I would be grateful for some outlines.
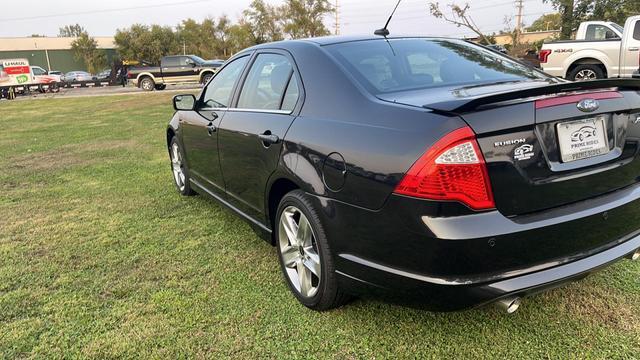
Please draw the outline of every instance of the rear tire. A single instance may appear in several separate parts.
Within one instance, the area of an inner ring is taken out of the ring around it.
[[[140,88],[145,91],[153,91],[155,87],[155,82],[150,77],[144,76],[140,81]]]
[[[294,190],[284,196],[279,204],[275,225],[276,245],[282,272],[289,288],[299,302],[311,309],[318,311],[323,311],[339,307],[348,301],[349,297],[339,287],[332,256],[324,229],[317,212],[308,196],[302,190]]]
[[[597,65],[587,64],[583,65],[579,65],[572,70],[568,75],[568,79],[572,81],[586,81],[600,79],[605,79],[605,74],[601,67]]]
[[[192,196],[196,194],[190,186],[189,173],[187,166],[184,160],[184,153],[175,135],[170,142],[169,152],[174,183],[182,196]]]

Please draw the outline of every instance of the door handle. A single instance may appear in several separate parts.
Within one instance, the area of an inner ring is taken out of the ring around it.
[[[268,146],[272,144],[277,144],[280,140],[278,136],[273,134],[272,135],[270,131],[266,131],[265,133],[261,134],[258,136],[265,146]]]
[[[640,48],[636,47],[631,47],[627,49],[630,51],[639,51],[640,49]]]
[[[212,121],[217,119],[220,116],[216,113],[218,112],[212,111],[214,112],[211,112]]]
[[[212,125],[214,124],[210,122],[206,127],[208,132],[209,136],[213,135],[213,133],[215,133],[217,129],[215,125]]]

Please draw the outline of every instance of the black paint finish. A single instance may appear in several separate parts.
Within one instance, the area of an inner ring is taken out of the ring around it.
[[[441,88],[387,94],[377,97],[366,91],[323,47],[335,43],[373,39],[338,37],[264,44],[237,54],[255,56],[263,52],[286,53],[293,62],[302,95],[292,113],[234,109],[241,84],[236,84],[230,108],[203,111],[178,111],[169,124],[168,137],[177,136],[185,148],[187,160],[199,192],[213,197],[246,218],[267,237],[272,227],[274,203],[280,188],[300,188],[311,196],[328,235],[341,284],[352,293],[375,294],[437,310],[454,310],[483,304],[504,296],[525,295],[581,277],[624,256],[640,247],[640,161],[639,157],[640,124],[634,124],[640,113],[639,83],[628,80],[576,86],[540,81],[515,91],[512,84],[490,84],[486,94],[475,88],[473,97],[461,98],[459,89]],[[468,125],[475,131],[488,168],[497,210],[476,212],[459,203],[422,200],[392,194],[407,169],[433,144],[449,132]],[[561,163],[554,128],[558,122],[598,115],[606,115],[611,151],[608,155],[566,164]],[[547,96],[562,91],[616,87],[624,97],[602,101],[598,113],[584,115],[571,104],[536,110],[533,96]],[[517,145],[495,146],[496,142],[511,140],[521,138],[533,146],[535,155],[529,160],[514,160],[513,153]]]

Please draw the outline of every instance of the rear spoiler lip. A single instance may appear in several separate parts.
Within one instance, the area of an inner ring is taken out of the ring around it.
[[[640,91],[640,79],[621,79],[609,79],[578,82],[565,82],[557,84],[536,87],[513,91],[509,91],[468,98],[423,105],[423,107],[437,112],[460,114],[467,113],[489,105],[520,100],[519,102],[526,102],[536,100],[535,97],[573,92],[592,90],[599,90],[606,91],[611,89]]]

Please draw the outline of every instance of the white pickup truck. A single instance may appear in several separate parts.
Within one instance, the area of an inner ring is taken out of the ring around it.
[[[548,42],[543,45],[539,55],[542,68],[548,74],[574,81],[621,77],[625,78],[640,77],[640,16],[634,16],[627,19],[624,28],[612,22],[586,22],[581,24],[576,36],[576,40]]]

